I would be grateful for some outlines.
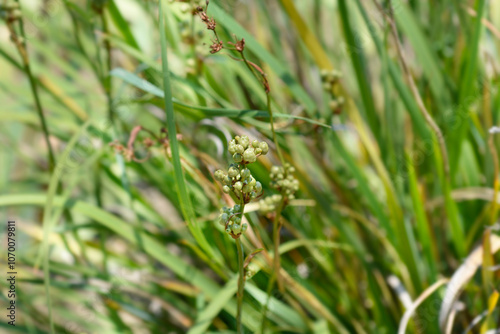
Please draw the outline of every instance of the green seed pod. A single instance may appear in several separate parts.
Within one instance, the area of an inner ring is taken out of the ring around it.
[[[235,225],[236,224],[240,224],[241,222],[241,218],[239,217],[235,217],[234,220]]]
[[[242,136],[239,141],[239,145],[240,143],[245,149],[248,148],[249,144],[250,144],[250,140],[249,140],[248,136]]]
[[[251,177],[249,184],[252,188],[256,185],[256,181],[257,182],[255,178]]]
[[[232,178],[236,177],[239,173],[238,169],[234,167],[230,167],[228,171],[228,176]]]
[[[243,156],[239,153],[235,153],[233,156],[233,161],[238,163],[242,161],[243,160]]]
[[[230,185],[232,182],[231,178],[229,176],[225,176],[225,177],[222,182],[226,185]]]
[[[247,179],[251,174],[250,170],[247,168],[243,169],[241,172],[241,176],[243,180]]]
[[[257,197],[257,193],[254,191],[253,190],[250,194],[250,198],[253,199],[255,199]]]
[[[248,224],[244,223],[246,224],[243,224],[241,228],[241,232],[243,233],[247,230],[248,226]]]
[[[223,192],[225,193],[229,193],[230,191],[230,187],[226,185],[224,186],[223,187]]]
[[[231,231],[231,228],[229,227],[228,226],[225,230],[227,234],[228,232],[228,235]]]
[[[238,153],[243,154],[245,149],[243,145],[238,144],[238,145],[235,146],[235,152]]]
[[[228,148],[229,153],[232,154],[236,153],[236,145],[229,145]]]
[[[267,143],[266,142],[262,142],[259,144],[259,148],[262,150],[262,154],[264,154],[264,155],[268,153],[269,149],[269,147]]]
[[[258,148],[259,146],[260,145],[258,140],[254,140],[253,142],[252,140],[252,145],[254,148]]]
[[[232,229],[233,233],[237,235],[240,234],[242,229],[241,225],[237,224],[236,224],[232,226]]]
[[[257,193],[261,193],[262,191],[262,185],[261,183],[257,181],[255,185],[255,190]]]
[[[220,215],[220,220],[224,222],[225,223],[226,223],[229,217],[227,213],[224,213]]]
[[[257,158],[255,154],[255,153],[254,149],[250,148],[249,148],[245,150],[243,154],[243,158],[246,162],[251,163],[255,162]]]
[[[272,166],[271,170],[271,174],[278,174],[279,172],[279,167],[277,166]]]
[[[252,191],[252,187],[248,184],[247,184],[243,186],[242,190],[244,193],[248,193]]]
[[[241,205],[237,204],[233,207],[233,211],[236,213],[240,212],[241,208]]]
[[[225,175],[223,171],[219,169],[215,171],[214,176],[216,180],[221,181],[224,179]]]
[[[240,190],[244,187],[243,186],[242,182],[239,181],[234,184],[234,188],[239,191],[242,191]]]
[[[258,154],[262,154],[262,149],[258,148],[255,149],[255,154],[260,155]]]

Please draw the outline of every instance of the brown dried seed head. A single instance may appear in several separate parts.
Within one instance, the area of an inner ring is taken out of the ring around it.
[[[243,37],[242,39],[235,44],[235,47],[237,51],[242,52],[244,51],[245,43],[245,41]]]
[[[206,22],[207,26],[207,29],[210,30],[215,30],[216,26],[216,22],[213,18],[211,19],[210,20]]]
[[[212,54],[219,52],[223,47],[223,45],[222,41],[218,42],[214,42],[210,47],[211,51],[209,52]]]
[[[200,12],[199,14],[202,21],[206,23],[207,21],[208,23],[209,19],[208,15],[204,12]]]

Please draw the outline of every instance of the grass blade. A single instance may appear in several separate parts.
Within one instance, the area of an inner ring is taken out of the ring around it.
[[[177,140],[177,135],[174,111],[172,100],[172,94],[170,80],[170,75],[168,65],[167,49],[165,31],[163,7],[162,1],[160,0],[159,13],[159,25],[163,75],[165,109],[166,113],[166,119],[170,149],[171,149],[172,159],[176,181],[176,185],[178,193],[181,210],[188,224],[188,227],[201,248],[213,257],[214,253],[211,247],[208,243],[200,227],[196,222],[191,199],[188,193],[180,159],[179,144]]]

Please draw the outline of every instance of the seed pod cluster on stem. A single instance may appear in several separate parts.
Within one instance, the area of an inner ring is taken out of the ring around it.
[[[227,233],[234,238],[238,238],[247,230],[247,225],[241,223],[245,204],[246,204],[262,195],[262,184],[253,177],[250,170],[246,166],[255,162],[260,155],[268,154],[269,148],[267,143],[256,140],[251,141],[247,136],[237,136],[229,142],[228,152],[232,155],[233,161],[226,172],[220,169],[214,172],[215,179],[221,183],[223,191],[231,196],[237,204],[232,208],[225,207],[220,210],[219,223],[224,226]]]
[[[299,182],[293,175],[295,168],[288,163],[285,163],[284,166],[272,166],[270,172],[271,184],[269,185],[279,191],[279,194],[275,194],[267,197],[259,201],[259,208],[262,213],[268,213],[276,211],[283,199],[284,205],[290,200],[295,199],[295,194],[299,189]]]

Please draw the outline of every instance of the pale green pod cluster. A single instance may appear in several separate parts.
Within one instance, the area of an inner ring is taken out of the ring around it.
[[[268,144],[265,142],[260,142],[256,140],[251,142],[247,136],[237,136],[232,140],[230,141],[228,149],[229,153],[233,156],[233,161],[236,163],[243,164],[243,165],[255,162],[258,156],[267,154],[269,150]]]
[[[295,192],[299,190],[299,184],[298,180],[294,178],[293,173],[295,172],[295,168],[288,163],[283,166],[272,166],[270,173],[271,182],[270,186],[278,190],[281,194],[275,194],[259,201],[259,210],[263,213],[268,213],[276,211],[281,202],[284,200],[284,205],[286,205],[288,201],[295,199]]]
[[[278,207],[280,202],[282,199],[282,195],[278,194],[274,194],[274,195],[266,197],[258,202],[259,204],[259,209],[263,214],[268,213],[276,211],[277,207]]]
[[[258,197],[262,192],[262,184],[253,177],[249,169],[239,164],[231,164],[226,174],[223,170],[217,170],[213,176],[223,185],[223,191],[226,193],[235,195],[239,202],[243,200],[245,204]]]
[[[338,81],[342,76],[341,72],[334,70],[328,71],[330,70],[322,70],[321,73],[321,78],[323,86],[323,89],[329,93],[332,89],[334,84],[338,82]]]
[[[230,234],[233,238],[238,237],[246,231],[248,227],[247,223],[243,223],[241,218],[242,214],[242,210],[241,205],[237,204],[233,208],[223,207],[220,211],[219,220],[219,224],[225,228],[226,233]]]
[[[271,181],[271,187],[278,189],[280,193],[284,195],[291,200],[295,198],[294,193],[299,190],[299,184],[298,180],[294,178],[293,173],[295,172],[295,168],[288,163],[285,163],[285,166],[272,166],[270,175]]]
[[[248,164],[255,162],[258,156],[263,154],[267,154],[269,150],[267,142],[260,142],[256,140],[251,141],[247,136],[236,136],[229,144],[228,150],[233,156],[234,163],[231,164],[226,172],[219,170],[215,171],[214,178],[222,184],[223,192],[229,194],[237,204],[234,208],[223,208],[219,217],[219,223],[225,227],[227,233],[236,238],[240,236],[247,228],[246,224],[241,224],[242,213],[240,204],[244,205],[261,196],[263,189],[262,184],[255,179],[247,167]]]

